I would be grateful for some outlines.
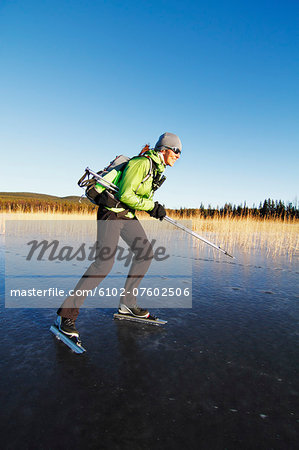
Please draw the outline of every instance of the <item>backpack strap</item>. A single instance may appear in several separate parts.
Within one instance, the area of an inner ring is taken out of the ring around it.
[[[144,179],[141,182],[136,190],[136,193],[139,190],[140,186],[152,176],[154,175],[154,169],[157,169],[157,166],[155,162],[147,155],[141,155],[147,158],[150,162],[150,169],[148,173]]]

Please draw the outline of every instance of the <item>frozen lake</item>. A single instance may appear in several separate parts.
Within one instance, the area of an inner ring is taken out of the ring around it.
[[[258,250],[250,254],[236,251],[237,260],[216,256],[207,247],[195,247],[188,238],[181,246],[179,234],[174,241],[178,247],[176,251],[171,247],[172,257],[169,265],[151,273],[162,283],[170,279],[170,274],[184,275],[180,280],[186,287],[191,275],[192,306],[155,308],[151,311],[169,323],[162,327],[112,320],[114,308],[82,308],[77,324],[87,353],[76,356],[48,331],[55,317],[55,308],[5,308],[4,273],[4,237],[0,236],[1,260],[1,305],[0,320],[2,333],[1,358],[1,440],[3,448],[41,448],[166,449],[283,448],[295,448],[298,441],[299,416],[298,411],[299,390],[298,383],[298,271],[298,264],[283,257],[273,259],[265,258]],[[22,252],[15,258],[10,241],[8,264],[15,262],[14,276],[26,269],[19,263]],[[60,274],[67,274],[61,262]]]

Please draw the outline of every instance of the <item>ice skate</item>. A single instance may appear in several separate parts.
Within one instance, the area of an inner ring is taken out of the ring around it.
[[[58,315],[55,322],[50,328],[50,330],[56,337],[58,339],[68,346],[70,349],[76,353],[82,353],[86,351],[82,345],[79,335],[79,333],[75,326],[75,321],[71,319],[67,318],[63,318]]]
[[[141,308],[136,305],[132,306],[128,306],[123,304],[120,304],[118,311],[119,312],[114,314],[114,319],[123,320],[133,321],[143,323],[155,325],[163,325],[167,323],[167,321],[162,320],[150,314],[148,310]]]

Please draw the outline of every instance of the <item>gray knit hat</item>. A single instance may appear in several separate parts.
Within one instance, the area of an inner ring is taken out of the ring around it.
[[[160,150],[164,147],[174,147],[180,149],[178,150],[182,150],[182,145],[180,140],[178,136],[172,133],[166,132],[160,136],[155,146],[155,149],[159,149]]]

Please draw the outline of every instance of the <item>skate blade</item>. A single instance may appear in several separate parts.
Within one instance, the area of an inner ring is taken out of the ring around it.
[[[65,334],[60,331],[59,331],[57,327],[52,325],[50,328],[50,331],[55,335],[57,339],[62,341],[65,344],[74,352],[78,354],[84,353],[86,351],[85,348],[83,348],[81,344],[73,342],[72,339],[68,338]]]
[[[113,315],[114,319],[131,321],[135,321],[136,322],[149,324],[153,325],[157,325],[157,326],[166,324],[168,322],[163,320],[156,318],[158,319],[144,318],[140,318],[129,315],[116,313]]]

